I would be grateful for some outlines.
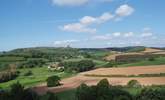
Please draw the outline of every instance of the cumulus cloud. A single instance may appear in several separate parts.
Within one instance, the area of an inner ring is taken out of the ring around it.
[[[68,24],[61,27],[59,28],[62,29],[64,31],[75,32],[79,33],[83,32],[88,33],[95,33],[96,31],[96,29],[94,28],[89,28],[84,25],[80,23],[71,23],[73,24]]]
[[[100,16],[99,17],[85,16],[78,21],[80,22],[75,23],[67,24],[59,28],[65,31],[76,32],[81,33],[79,32],[94,33],[96,32],[96,29],[94,28],[90,28],[88,27],[92,24],[100,24],[112,19],[113,17],[113,15],[107,12],[105,13],[104,13]]]
[[[102,24],[109,21],[117,19],[120,19],[120,17],[125,16],[131,15],[133,13],[134,9],[131,7],[127,5],[123,5],[119,7],[116,11],[116,13],[117,15],[109,13],[111,12],[106,12],[102,14],[101,15],[96,17],[90,16],[85,16],[80,19],[79,20],[78,22],[64,25],[59,28],[63,30],[66,31],[75,32],[79,32],[94,33],[97,31],[96,28],[89,28],[93,25],[98,24]],[[132,35],[131,33],[130,33],[126,35],[126,37]]]
[[[88,3],[91,3],[89,4],[93,3],[98,4],[107,2],[105,3],[110,2],[114,1],[112,0],[52,0],[52,3],[59,6],[79,6],[84,5]]]
[[[117,37],[121,36],[121,33],[120,32],[116,32],[114,33],[111,34],[115,37]]]
[[[130,6],[126,4],[123,5],[122,5],[116,10],[116,14],[119,16],[124,17],[122,16],[127,16],[131,15],[134,11],[134,10],[135,9]]]
[[[124,33],[124,37],[130,37],[134,35],[134,33],[132,32],[127,32],[129,33]]]
[[[153,35],[153,33],[151,32],[145,32],[140,35],[143,37],[149,37]]]
[[[153,34],[151,28],[147,27],[146,26],[143,30],[142,35],[141,33],[141,37],[149,37],[153,36]]]
[[[86,25],[94,23],[97,19],[93,17],[89,16],[86,16],[80,19],[80,23],[84,24],[88,24]]]
[[[107,40],[111,39],[111,35],[109,34],[105,34],[107,35],[97,35],[92,37],[91,40]]]
[[[109,34],[97,35],[92,37],[92,40],[108,40],[116,38],[128,38],[135,35],[134,34],[133,32],[121,33],[123,32],[115,32],[111,34]]]
[[[54,45],[68,45],[72,43],[79,42],[79,40],[64,40],[60,41],[56,41],[55,40]]]
[[[87,3],[88,2],[90,1],[88,0],[52,0],[53,4],[61,6],[79,6]]]
[[[107,13],[104,13],[97,19],[99,23],[102,23],[110,20],[114,18],[114,14],[113,16],[111,13],[105,12]]]

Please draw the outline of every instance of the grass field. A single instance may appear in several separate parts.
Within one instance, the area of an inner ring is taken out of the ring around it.
[[[65,78],[73,75],[73,73],[61,72],[59,72],[49,71],[47,67],[39,67],[37,68],[31,68],[19,69],[20,74],[16,79],[6,82],[0,84],[0,87],[3,88],[7,88],[12,84],[18,81],[22,84],[27,87],[29,87],[39,84],[43,82],[46,82],[47,77],[51,76],[52,75],[57,75],[61,77],[61,78]],[[24,74],[28,72],[30,70],[33,74],[30,76],[25,76]]]
[[[157,58],[153,61],[145,60],[133,63],[125,64],[118,65],[118,67],[124,67],[137,66],[141,66],[154,65],[161,65],[165,64],[165,57],[159,57],[161,58]]]

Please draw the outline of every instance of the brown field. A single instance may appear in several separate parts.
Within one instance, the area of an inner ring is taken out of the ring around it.
[[[57,87],[51,88],[47,88],[45,84],[43,84],[34,88],[35,92],[36,91],[40,94],[46,93],[46,91],[57,92],[59,92],[75,88],[79,86],[80,84],[85,83],[88,85],[95,85],[102,79],[107,78],[110,84],[113,85],[126,85],[128,82],[129,81],[134,79],[138,81],[143,85],[165,85],[165,77],[133,77],[135,78],[129,77],[122,78],[118,77],[93,77],[83,76],[86,74],[106,75],[119,75],[117,74],[124,75],[130,75],[147,74],[152,74],[161,73],[165,73],[165,65],[161,65],[157,66],[151,66],[137,67],[119,68],[102,68],[91,71],[86,72],[78,74],[79,75],[70,78],[64,79],[61,82],[63,85]]]
[[[151,48],[146,48],[145,51],[142,52],[147,53],[159,52],[163,52],[164,50],[157,49]]]
[[[164,50],[157,49],[151,48],[145,48],[145,50],[140,52],[136,52],[122,53],[117,53],[106,56],[104,59],[108,61],[117,60],[117,58],[126,57],[123,59],[127,58],[131,58],[132,59],[136,57],[134,56],[143,57],[141,58],[145,57],[146,53],[147,54],[153,55],[152,54],[156,55],[160,55],[164,56],[165,52]]]
[[[94,70],[82,73],[80,74],[86,74],[90,75],[90,74],[94,75],[92,74],[97,75],[131,75],[146,74],[154,74],[165,73],[165,65],[161,65],[157,66],[144,66],[138,67],[140,66],[136,67],[132,67],[116,68],[101,68]]]

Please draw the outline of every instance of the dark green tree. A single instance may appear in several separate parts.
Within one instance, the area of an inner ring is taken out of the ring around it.
[[[47,82],[47,86],[50,87],[59,86],[60,84],[60,77],[56,76],[50,76],[49,78],[48,76]]]

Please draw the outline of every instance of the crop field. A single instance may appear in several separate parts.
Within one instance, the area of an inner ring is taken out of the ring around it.
[[[146,85],[144,86],[153,85],[165,85],[165,77],[158,77],[160,76],[152,77],[92,77],[86,76],[86,74],[91,75],[130,75],[147,74],[155,74],[164,73],[165,71],[165,65],[159,65],[155,66],[146,66],[136,67],[118,68],[99,68],[95,70],[90,71],[81,73],[73,77],[62,80],[61,83],[64,85],[52,88],[48,88],[44,85],[41,85],[35,88],[36,91],[41,94],[47,92],[45,91],[59,92],[67,90],[76,88],[78,86],[83,83],[86,83],[88,85],[95,85],[102,79],[107,78],[110,84],[113,85],[125,85],[131,80],[135,80],[139,81],[141,85]]]
[[[160,65],[158,66],[144,66],[138,67],[140,66],[135,67],[137,66],[132,67],[128,67],[114,68],[101,68],[94,70],[82,73],[80,73],[84,75],[86,74],[91,75],[89,74],[94,75],[94,74],[99,75],[131,75],[146,74],[154,74],[165,73],[165,65]]]

